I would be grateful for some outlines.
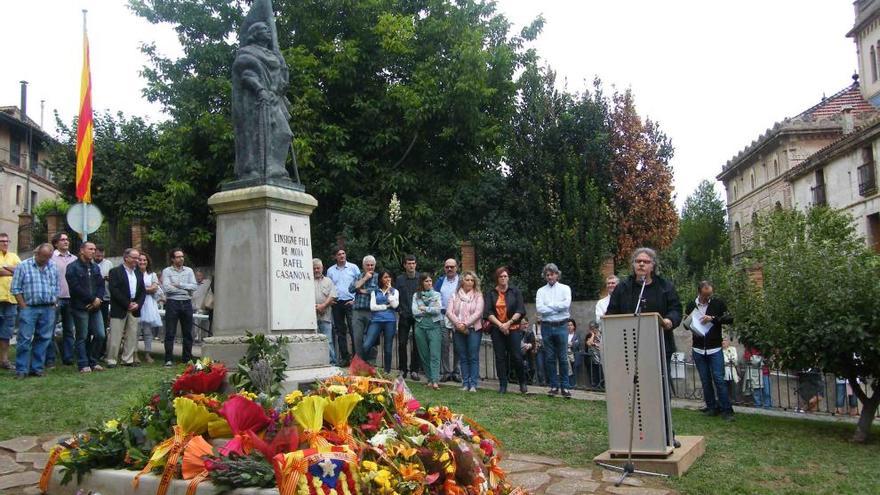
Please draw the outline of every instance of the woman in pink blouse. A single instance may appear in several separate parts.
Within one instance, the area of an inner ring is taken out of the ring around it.
[[[484,304],[483,296],[480,290],[478,277],[472,271],[467,271],[462,274],[459,287],[447,307],[446,316],[453,328],[454,347],[459,359],[462,376],[462,391],[476,392],[477,383],[479,376],[479,350],[482,337],[481,329]]]

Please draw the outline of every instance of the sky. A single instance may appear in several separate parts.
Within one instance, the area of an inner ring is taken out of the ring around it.
[[[600,77],[606,89],[632,89],[639,114],[660,123],[675,148],[673,164],[676,202],[679,207],[702,179],[713,180],[728,160],[777,121],[797,114],[849,85],[857,66],[855,43],[845,35],[855,22],[852,0],[740,0],[733,2],[685,0],[497,0],[498,10],[509,18],[516,33],[540,14],[546,19],[542,35],[531,45],[557,74],[559,86],[575,92],[591,88],[593,78]],[[173,56],[182,53],[170,25],[155,26],[129,12],[124,0],[0,0],[0,18],[8,20],[0,34],[0,46],[26,46],[16,58],[8,58],[0,74],[0,105],[20,105],[20,79],[28,80],[28,114],[39,123],[41,99],[45,101],[44,128],[54,134],[54,110],[68,123],[78,111],[79,84],[82,61],[82,9],[88,9],[94,108],[147,117],[154,122],[165,119],[158,105],[147,102],[140,93],[145,83],[139,73],[147,61],[138,49],[142,42],[154,42],[162,54]]]

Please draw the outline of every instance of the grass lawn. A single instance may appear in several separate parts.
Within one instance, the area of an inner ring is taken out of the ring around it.
[[[668,480],[668,486],[682,493],[698,494],[713,493],[737,494],[772,493],[788,494],[803,493],[880,493],[880,478],[875,476],[880,460],[880,427],[873,428],[873,442],[867,445],[849,444],[854,425],[740,414],[732,425],[717,418],[706,418],[694,411],[674,410],[674,422],[678,433],[684,435],[705,435],[708,451],[683,478]],[[515,394],[501,396],[489,390],[470,395],[450,386],[434,392],[419,384],[413,384],[413,391],[424,404],[446,404],[482,424],[503,441],[507,450],[556,457],[573,466],[591,467],[593,457],[607,447],[605,402],[553,399],[543,396],[521,397]],[[181,368],[168,369],[155,365],[145,365],[138,368],[120,368],[82,376],[69,367],[53,370],[43,379],[14,380],[11,374],[0,374],[0,441],[17,436],[68,432],[86,427],[109,418],[155,387],[158,382],[179,372]]]

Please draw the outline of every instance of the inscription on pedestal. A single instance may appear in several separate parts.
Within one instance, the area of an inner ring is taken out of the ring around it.
[[[312,254],[310,236],[310,224],[308,216],[270,212],[270,236],[269,259],[271,310],[271,330],[307,330],[316,328],[316,317],[314,309],[314,284],[312,272]]]

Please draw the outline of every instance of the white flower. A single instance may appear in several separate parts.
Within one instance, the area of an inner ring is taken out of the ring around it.
[[[389,205],[388,210],[389,220],[392,225],[396,225],[401,218],[401,204],[398,198],[396,193],[393,193]]]
[[[375,435],[369,439],[369,443],[375,447],[381,447],[385,445],[389,440],[397,438],[397,433],[392,429],[385,429],[380,431]]]

